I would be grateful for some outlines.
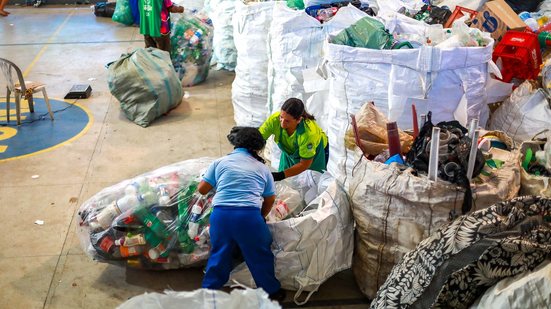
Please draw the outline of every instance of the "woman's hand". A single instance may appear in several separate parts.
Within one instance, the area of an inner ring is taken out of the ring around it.
[[[172,13],[183,13],[184,11],[184,7],[176,5],[173,5],[170,9],[169,11]]]
[[[271,195],[273,196],[264,197],[263,203],[262,204],[261,213],[263,218],[267,218],[266,217],[270,212],[273,205],[275,201],[275,195]]]

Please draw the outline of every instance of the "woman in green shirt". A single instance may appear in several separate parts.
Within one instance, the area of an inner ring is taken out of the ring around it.
[[[293,176],[297,175],[308,169],[321,172],[326,170],[329,151],[327,136],[317,124],[314,117],[306,112],[302,100],[295,98],[289,98],[283,105],[280,111],[273,114],[261,125],[259,129],[264,139],[268,139],[272,135],[274,135],[274,139],[282,152],[280,160],[279,171],[273,174],[274,180],[278,181]]]

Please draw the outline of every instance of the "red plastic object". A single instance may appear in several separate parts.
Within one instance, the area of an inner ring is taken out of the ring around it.
[[[501,57],[501,64],[502,81],[509,82],[514,78],[525,79],[536,79],[539,73],[542,62],[542,57],[537,35],[532,32],[524,32],[509,30],[495,48],[493,54],[493,61],[497,63]]]
[[[417,115],[416,107],[414,103],[412,103],[411,109],[412,107],[413,132],[413,139],[416,139],[419,133],[419,131]]]
[[[394,156],[396,154],[401,154],[401,149],[399,133],[397,123],[395,122],[390,122],[386,124],[387,130],[387,136],[389,148],[389,153],[390,157]]]
[[[450,28],[455,20],[460,18],[464,16],[466,12],[470,14],[470,18],[472,21],[478,12],[470,9],[459,6],[456,6],[455,10],[454,11],[450,16],[444,25],[444,28]]]

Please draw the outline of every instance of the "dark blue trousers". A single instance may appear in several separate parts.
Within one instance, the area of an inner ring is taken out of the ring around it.
[[[272,236],[261,214],[260,209],[251,207],[231,207],[215,206],[210,216],[210,229],[211,253],[207,263],[206,273],[202,283],[202,288],[219,289],[228,281],[232,266],[232,256],[235,246],[238,246],[253,277],[257,286],[263,289],[269,294],[277,292],[281,286],[275,276],[274,265],[274,257],[270,248],[272,241]]]

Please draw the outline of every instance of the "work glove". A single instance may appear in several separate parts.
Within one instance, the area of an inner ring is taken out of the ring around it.
[[[272,175],[274,179],[274,181],[280,181],[285,179],[286,177],[283,171],[279,172],[272,172]]]

